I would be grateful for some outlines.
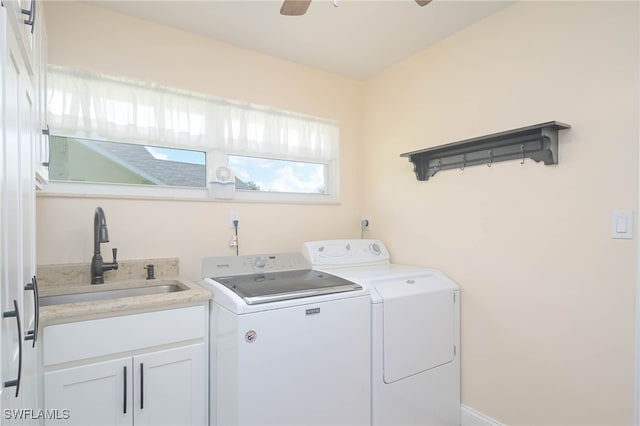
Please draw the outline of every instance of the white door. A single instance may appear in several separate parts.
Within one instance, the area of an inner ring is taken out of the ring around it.
[[[53,418],[45,418],[45,425],[52,425],[61,424],[68,426],[132,425],[133,419],[132,372],[131,357],[118,359],[48,372],[44,373],[44,392],[45,416]]]
[[[24,330],[23,318],[18,319],[23,312],[23,249],[21,207],[22,202],[21,187],[20,148],[23,143],[21,115],[25,114],[24,95],[28,90],[29,79],[25,69],[25,65],[12,27],[8,22],[5,28],[6,43],[4,47],[3,63],[5,82],[5,104],[3,128],[4,136],[4,153],[2,198],[3,196],[2,213],[2,279],[3,283],[1,309],[3,315],[1,323],[2,331],[2,384],[9,382],[16,385],[2,389],[2,409],[22,409],[20,394],[16,397],[18,379],[22,372],[22,358],[21,347]],[[17,316],[5,316],[10,312],[17,312]]]
[[[6,73],[6,46],[7,16],[6,9],[0,6],[0,109],[0,166],[4,169],[5,159],[4,153],[5,147],[5,133],[4,129],[5,115],[4,94],[5,92],[4,81]],[[5,288],[7,284],[6,277],[4,273],[6,266],[4,255],[4,241],[0,239],[0,272],[0,303],[0,309],[4,308],[4,298]],[[4,234],[4,211],[5,201],[4,199],[5,191],[4,187],[5,181],[4,173],[0,171],[0,235]],[[4,379],[4,356],[3,354],[6,349],[3,337],[4,324],[0,324],[0,380]],[[0,382],[0,410],[6,408],[4,404],[5,393]]]
[[[34,365],[34,353],[31,342],[25,342],[28,330],[34,330],[35,299],[31,292],[25,304],[24,287],[35,273],[35,200],[33,155],[38,131],[37,113],[38,105],[34,90],[32,45],[33,37],[30,31],[25,32],[21,7],[24,0],[8,0],[3,3],[0,31],[0,82],[2,87],[0,101],[1,144],[0,167],[1,171],[0,222],[0,279],[0,354],[0,384],[2,388],[1,403],[3,419],[10,424],[30,423],[24,411],[4,412],[5,409],[37,409],[36,399]]]
[[[205,363],[205,348],[203,342],[193,345],[155,352],[134,357],[135,419],[136,426],[157,425],[206,425],[207,413],[207,393],[208,379],[205,375],[207,369]]]
[[[22,250],[21,280],[18,284],[22,291],[22,331],[23,341],[21,383],[22,406],[26,409],[36,409],[34,362],[34,351],[33,342],[25,339],[29,331],[35,331],[35,307],[34,292],[23,290],[35,273],[35,195],[33,163],[33,148],[36,142],[36,113],[37,105],[33,88],[33,80],[24,72],[21,76],[20,93],[20,141],[19,146],[20,192],[20,238]]]

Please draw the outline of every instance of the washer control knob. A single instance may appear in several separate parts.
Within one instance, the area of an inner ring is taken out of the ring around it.
[[[264,268],[266,265],[266,261],[264,257],[256,257],[254,261],[254,266],[255,268],[260,269]]]
[[[381,254],[381,250],[380,246],[376,243],[372,243],[369,248],[370,248],[370,251],[375,255],[379,255]]]

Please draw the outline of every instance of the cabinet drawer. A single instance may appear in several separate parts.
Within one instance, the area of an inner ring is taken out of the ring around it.
[[[174,309],[140,314],[121,316],[44,327],[43,334],[43,362],[45,366],[112,354],[126,352],[193,339],[200,339],[205,337],[207,320],[205,306],[197,306],[179,309]]]

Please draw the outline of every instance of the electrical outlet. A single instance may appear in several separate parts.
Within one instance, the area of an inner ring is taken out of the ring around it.
[[[361,229],[364,231],[368,231],[372,230],[372,221],[370,216],[362,216],[361,221]]]
[[[240,221],[240,217],[239,212],[235,211],[231,211],[230,214],[229,224],[230,228],[234,229],[235,227],[233,221],[234,223],[234,220]]]

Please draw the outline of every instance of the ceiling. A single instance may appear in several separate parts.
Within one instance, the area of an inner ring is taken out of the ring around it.
[[[101,1],[87,0],[97,5],[117,12],[181,29],[234,45],[359,80],[363,80],[515,2],[514,1],[458,0],[436,0],[424,7],[418,6],[414,0],[340,0],[337,7],[329,0],[314,0],[304,16],[282,16],[279,12],[281,0],[240,0],[228,1],[218,0],[200,1],[133,0]]]

